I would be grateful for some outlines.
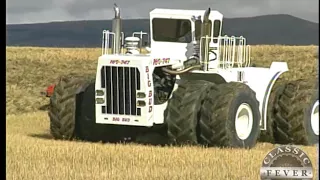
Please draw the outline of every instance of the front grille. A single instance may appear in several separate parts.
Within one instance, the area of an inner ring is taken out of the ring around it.
[[[125,115],[134,115],[141,116],[141,109],[136,107],[136,98],[137,90],[140,90],[140,73],[138,68],[132,67],[121,67],[103,66],[101,70],[101,87],[106,89],[106,105],[102,107],[102,113],[110,114]]]

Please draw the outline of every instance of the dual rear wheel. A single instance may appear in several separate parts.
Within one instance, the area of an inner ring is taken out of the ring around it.
[[[270,96],[269,105],[267,131],[264,132],[261,140],[264,141],[280,144],[313,145],[319,141],[319,107],[318,92],[312,82],[302,79],[293,81],[285,82],[276,85]]]
[[[242,83],[232,82],[217,85],[206,81],[183,81],[168,102],[168,106],[165,113],[165,120],[168,126],[168,135],[171,143],[180,144],[192,143],[193,144],[202,144],[207,146],[234,147],[251,148],[256,144],[257,140],[279,144],[313,145],[319,141],[319,103],[318,92],[310,81],[302,80],[281,83],[274,88],[270,96],[269,101],[267,115],[267,131],[262,131],[260,137],[260,121],[261,117],[259,109],[259,103],[255,96],[255,92],[246,85]]]
[[[208,146],[231,147],[235,147],[250,148],[254,146],[259,136],[260,130],[259,124],[260,120],[259,103],[255,96],[255,92],[246,85],[242,83],[233,82],[218,85],[204,81],[185,81],[180,83],[178,88],[173,94],[172,98],[168,101],[168,105],[165,114],[165,120],[168,126],[168,135],[171,143],[178,144],[202,144]]]

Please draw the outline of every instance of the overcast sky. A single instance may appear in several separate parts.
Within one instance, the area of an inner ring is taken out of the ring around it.
[[[7,24],[30,23],[73,20],[89,20],[112,19],[114,15],[113,10],[113,3],[116,2],[121,9],[121,16],[126,19],[141,18],[148,18],[149,11],[155,8],[197,9],[205,9],[209,6],[213,9],[219,11],[224,14],[224,17],[244,17],[269,14],[289,14],[304,19],[315,22],[319,22],[318,15],[319,9],[318,11],[319,0],[144,0],[146,1],[138,0],[55,0],[6,0],[7,4]]]

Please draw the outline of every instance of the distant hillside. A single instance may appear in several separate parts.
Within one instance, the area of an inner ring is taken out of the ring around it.
[[[59,22],[32,24],[27,24],[7,25],[7,46],[36,46],[59,47],[101,47],[102,30],[107,29],[111,29],[112,25],[112,20],[93,20],[91,21],[81,21]],[[318,23],[311,22],[288,15],[268,15],[264,16],[260,16],[247,18],[225,18],[223,24],[223,33],[228,35],[243,36],[247,38],[247,43],[252,45],[261,44],[303,45],[318,45],[319,43]],[[142,31],[149,32],[149,19],[139,19],[137,20],[123,20],[123,31],[127,34],[137,31]]]

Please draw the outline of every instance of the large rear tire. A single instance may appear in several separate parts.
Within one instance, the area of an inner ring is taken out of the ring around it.
[[[275,118],[275,125],[274,134],[275,142],[281,144],[313,145],[319,141],[319,108],[318,93],[313,84],[305,80],[296,80],[286,84],[284,90],[282,94],[277,102]]]
[[[204,102],[201,109],[200,124],[201,137],[203,144],[208,146],[231,147],[235,147],[250,148],[254,146],[259,136],[260,130],[259,124],[260,120],[259,102],[256,98],[255,93],[250,87],[242,83],[234,82],[221,84],[211,90],[207,95],[207,97]]]
[[[48,113],[50,120],[50,132],[52,136],[56,139],[68,140],[72,140],[75,136],[75,130],[76,108],[76,104],[79,103],[76,99],[77,99],[77,90],[85,81],[81,79],[74,77],[61,77],[58,83],[55,87],[53,94],[50,98],[49,113]]]
[[[169,139],[169,143],[178,145],[185,144],[197,144],[198,142],[197,126],[198,124],[201,105],[204,99],[209,88],[212,83],[205,81],[182,81],[179,85],[176,91],[174,91],[171,99],[169,99],[167,107],[164,113],[165,121],[167,124],[167,134]]]

